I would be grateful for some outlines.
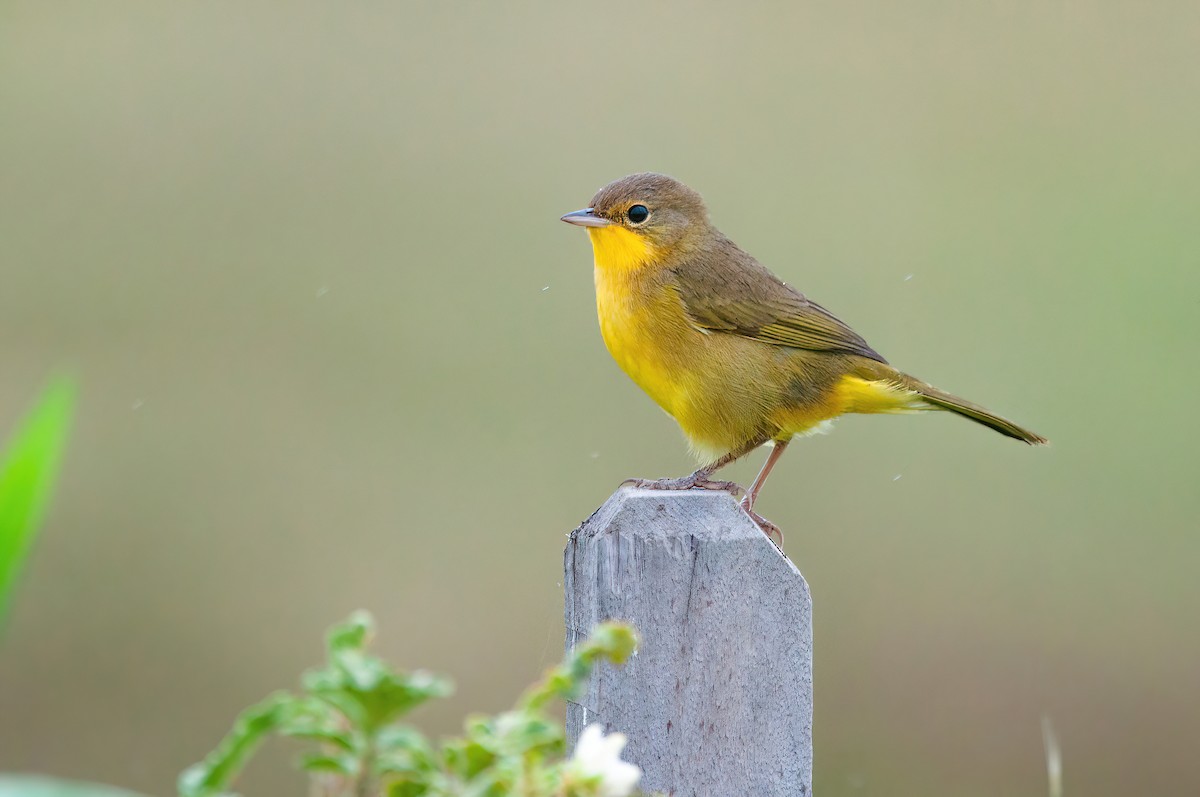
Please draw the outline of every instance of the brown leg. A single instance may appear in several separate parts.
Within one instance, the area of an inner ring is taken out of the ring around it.
[[[769,456],[749,488],[742,502],[744,508],[748,511],[752,510],[758,494],[770,473],[790,441],[786,440],[776,440]]]
[[[773,543],[782,550],[783,543],[783,535],[780,528],[753,511],[753,506],[758,494],[770,473],[790,441],[786,440],[776,440],[772,450],[763,466],[751,485],[742,501],[741,506]]]
[[[621,485],[646,489],[673,490],[703,489],[724,491],[736,495],[745,491],[742,487],[733,482],[723,481],[715,481],[709,478],[718,470],[728,465],[767,442],[769,438],[762,437],[726,454],[713,463],[697,470],[689,476],[673,479],[627,479]]]

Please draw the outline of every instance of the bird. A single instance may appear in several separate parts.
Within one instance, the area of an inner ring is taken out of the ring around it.
[[[895,368],[846,323],[786,283],[712,225],[701,194],[665,174],[642,171],[603,186],[586,208],[565,214],[560,220],[586,229],[593,249],[595,291],[600,330],[607,349],[620,368],[679,424],[700,467],[682,478],[626,480],[625,485],[658,490],[718,489],[742,497],[740,505],[771,540],[782,547],[782,531],[755,511],[755,504],[770,473],[793,438],[826,431],[833,419],[846,414],[950,412],[1030,445],[1046,445],[1047,439],[974,403],[937,388]],[[772,446],[767,459],[748,488],[712,478],[717,471],[764,445]]]

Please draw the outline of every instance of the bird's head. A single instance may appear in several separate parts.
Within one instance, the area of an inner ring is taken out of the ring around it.
[[[705,240],[710,231],[706,209],[699,194],[671,177],[655,173],[638,173],[620,179],[602,188],[587,208],[564,215],[562,221],[586,228],[592,241],[597,268],[632,271],[654,263],[664,264]]]

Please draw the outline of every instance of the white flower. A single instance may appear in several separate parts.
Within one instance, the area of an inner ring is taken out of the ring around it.
[[[581,777],[595,782],[597,790],[595,794],[599,797],[627,797],[632,794],[642,774],[641,769],[634,764],[621,760],[620,755],[627,742],[626,736],[618,732],[605,736],[600,724],[591,724],[584,729],[579,738],[568,768]]]

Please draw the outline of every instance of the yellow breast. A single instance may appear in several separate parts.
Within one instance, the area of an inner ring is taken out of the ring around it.
[[[631,273],[640,270],[654,259],[655,253],[645,239],[640,235],[620,226],[612,225],[604,227],[591,227],[587,229],[593,248],[596,270],[614,273]]]
[[[611,355],[626,374],[668,413],[676,416],[687,391],[688,372],[678,356],[688,329],[678,297],[655,281],[651,266],[655,254],[642,237],[621,227],[589,228],[595,256],[595,282],[599,324],[604,341]]]

